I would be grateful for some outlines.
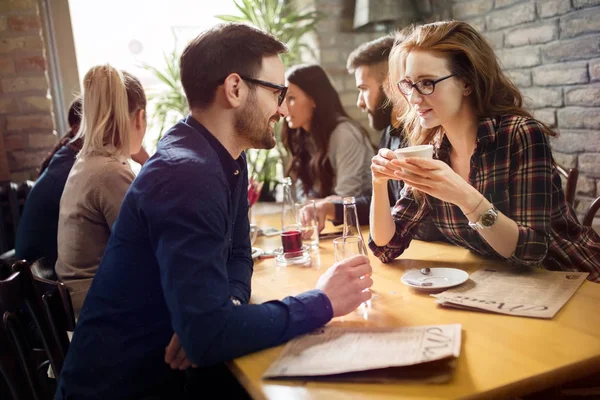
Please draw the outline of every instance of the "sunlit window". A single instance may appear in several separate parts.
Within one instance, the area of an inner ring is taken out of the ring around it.
[[[144,64],[162,69],[165,63],[164,56],[176,49],[179,53],[188,42],[202,31],[220,22],[215,16],[221,14],[236,14],[235,7],[230,0],[211,1],[207,0],[170,0],[166,2],[143,2],[135,0],[106,0],[100,1],[78,0],[69,0],[77,58],[78,69],[81,80],[90,67],[107,62],[118,68],[128,71],[140,79],[148,95],[162,89],[162,84],[150,70],[143,68]],[[156,123],[151,123],[143,143],[151,154],[154,150],[159,128]],[[155,104],[150,102],[148,110],[150,123]]]

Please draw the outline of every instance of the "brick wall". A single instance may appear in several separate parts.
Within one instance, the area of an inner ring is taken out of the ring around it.
[[[454,19],[467,21],[485,34],[494,47],[506,71],[525,96],[527,104],[536,117],[556,128],[560,136],[552,140],[553,152],[556,161],[566,167],[579,167],[580,176],[577,186],[576,210],[581,215],[595,197],[600,196],[600,0],[454,0],[452,8]],[[594,225],[600,225],[600,218],[596,218]]]
[[[11,180],[20,181],[27,179],[34,179],[37,175],[36,169],[47,152],[55,143],[57,139],[53,131],[54,126],[49,95],[49,87],[46,71],[46,62],[42,29],[37,0],[1,0],[0,5],[0,134],[0,141],[4,141],[0,148],[0,165],[7,162]]]
[[[318,24],[317,37],[311,44],[316,50],[316,60],[327,72],[331,78],[335,87],[340,95],[343,105],[350,116],[361,122],[371,135],[371,140],[376,145],[379,141],[379,132],[375,132],[369,128],[367,116],[359,110],[356,106],[358,92],[356,88],[354,76],[349,74],[346,69],[346,61],[351,51],[361,44],[377,38],[387,33],[394,30],[395,26],[375,32],[367,31],[358,32],[353,29],[354,8],[355,0],[298,0],[299,5],[311,7],[325,14],[327,18]],[[449,2],[442,0],[421,0],[412,3],[418,4],[418,12],[425,20],[433,20],[433,16],[450,16],[452,10]]]
[[[419,0],[418,4],[421,20],[427,22],[452,18],[466,21],[485,34],[494,47],[506,71],[526,97],[527,105],[536,117],[556,128],[561,136],[552,140],[553,154],[558,162],[568,168],[576,166],[580,169],[576,206],[580,217],[595,197],[600,196],[600,0]],[[384,34],[385,32],[357,33],[351,28],[355,2],[351,0],[305,0],[330,17],[320,24],[315,45],[318,49],[318,59],[332,78],[349,114],[368,126],[365,116],[355,106],[357,92],[353,76],[347,74],[345,67],[347,57],[355,46]],[[596,218],[594,225],[600,225],[600,218]],[[373,139],[378,135],[372,131]]]

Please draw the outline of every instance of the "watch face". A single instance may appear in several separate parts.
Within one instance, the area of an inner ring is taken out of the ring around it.
[[[497,214],[492,210],[490,210],[486,212],[481,216],[480,223],[485,227],[489,227],[493,225],[496,221],[497,217]]]

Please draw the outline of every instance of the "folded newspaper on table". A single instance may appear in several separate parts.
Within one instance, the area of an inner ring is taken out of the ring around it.
[[[552,319],[556,314],[578,289],[586,278],[589,273],[549,271],[541,269],[510,267],[495,268],[487,267],[476,271],[470,275],[469,280],[459,287],[436,294],[432,294],[442,306],[498,313],[510,315]]]
[[[405,380],[410,381],[445,382],[450,379],[455,359],[460,355],[461,341],[461,324],[422,326],[398,328],[357,328],[325,327],[294,339],[287,344],[277,359],[264,374],[262,378],[336,380],[341,381],[347,380],[373,382]]]

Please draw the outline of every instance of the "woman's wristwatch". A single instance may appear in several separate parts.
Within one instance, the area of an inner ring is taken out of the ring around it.
[[[486,211],[481,214],[479,218],[476,222],[470,222],[470,220],[468,224],[472,229],[479,230],[486,229],[492,227],[496,222],[498,218],[498,212],[492,204],[492,207]]]

